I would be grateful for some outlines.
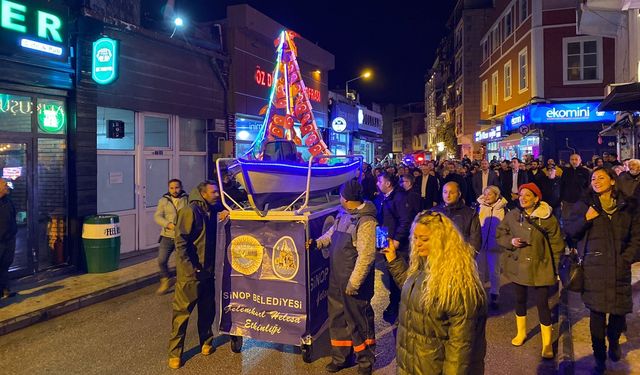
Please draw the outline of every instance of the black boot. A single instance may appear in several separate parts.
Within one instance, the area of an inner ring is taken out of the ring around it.
[[[609,347],[608,354],[610,359],[614,362],[618,362],[621,358],[622,357],[621,348],[619,342],[619,336],[616,338],[609,337]]]
[[[327,364],[325,368],[327,372],[331,373],[335,373],[340,371],[343,369],[347,368],[349,366],[346,364],[339,364],[332,361],[328,364]]]
[[[592,337],[592,345],[594,356],[596,362],[596,366],[594,367],[593,374],[600,375],[605,373],[606,367],[606,344],[604,339],[598,339]]]

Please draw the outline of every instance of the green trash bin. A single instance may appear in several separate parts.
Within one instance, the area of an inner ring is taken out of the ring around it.
[[[120,256],[120,249],[121,243],[120,234],[119,217],[116,215],[96,215],[87,217],[84,221],[82,235],[86,261],[87,269],[89,273],[99,273],[110,272],[118,269]]]

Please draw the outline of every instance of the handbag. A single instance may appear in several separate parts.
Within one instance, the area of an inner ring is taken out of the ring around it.
[[[582,293],[584,290],[584,278],[583,259],[578,255],[576,251],[573,251],[564,257],[561,266],[562,280],[564,289],[575,292]]]

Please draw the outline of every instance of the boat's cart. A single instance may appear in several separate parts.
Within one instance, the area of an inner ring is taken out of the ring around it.
[[[232,210],[225,231],[220,230],[216,255],[216,269],[216,287],[220,321],[219,332],[231,335],[231,347],[233,352],[241,352],[243,336],[267,342],[300,346],[304,362],[311,362],[313,342],[323,333],[328,316],[327,293],[329,278],[329,251],[307,250],[306,244],[309,238],[317,238],[332,225],[339,205],[337,197],[321,204],[309,206],[301,212],[285,211],[269,211],[264,217],[251,210]]]

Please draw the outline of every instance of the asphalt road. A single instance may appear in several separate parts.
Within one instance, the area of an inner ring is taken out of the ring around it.
[[[201,374],[325,374],[324,367],[329,361],[328,334],[316,340],[313,348],[315,361],[309,364],[303,362],[298,348],[246,339],[241,354],[233,353],[225,337],[219,337],[214,342],[218,349],[208,357],[200,355],[194,323],[189,325],[185,349],[185,365],[178,371],[166,368],[167,344],[171,327],[171,295],[155,296],[154,285],[0,337],[0,368],[3,374]],[[515,332],[513,305],[510,287],[506,284],[501,291],[501,309],[490,317],[487,327],[488,347],[485,374],[554,374],[555,362],[540,359],[541,344],[535,308],[529,310],[529,340],[520,348],[511,347],[510,341]],[[375,374],[395,374],[395,328],[381,318],[388,299],[381,281],[381,272],[377,270],[376,293],[373,303],[376,314],[377,340]],[[340,374],[356,374],[357,367],[340,371]]]

